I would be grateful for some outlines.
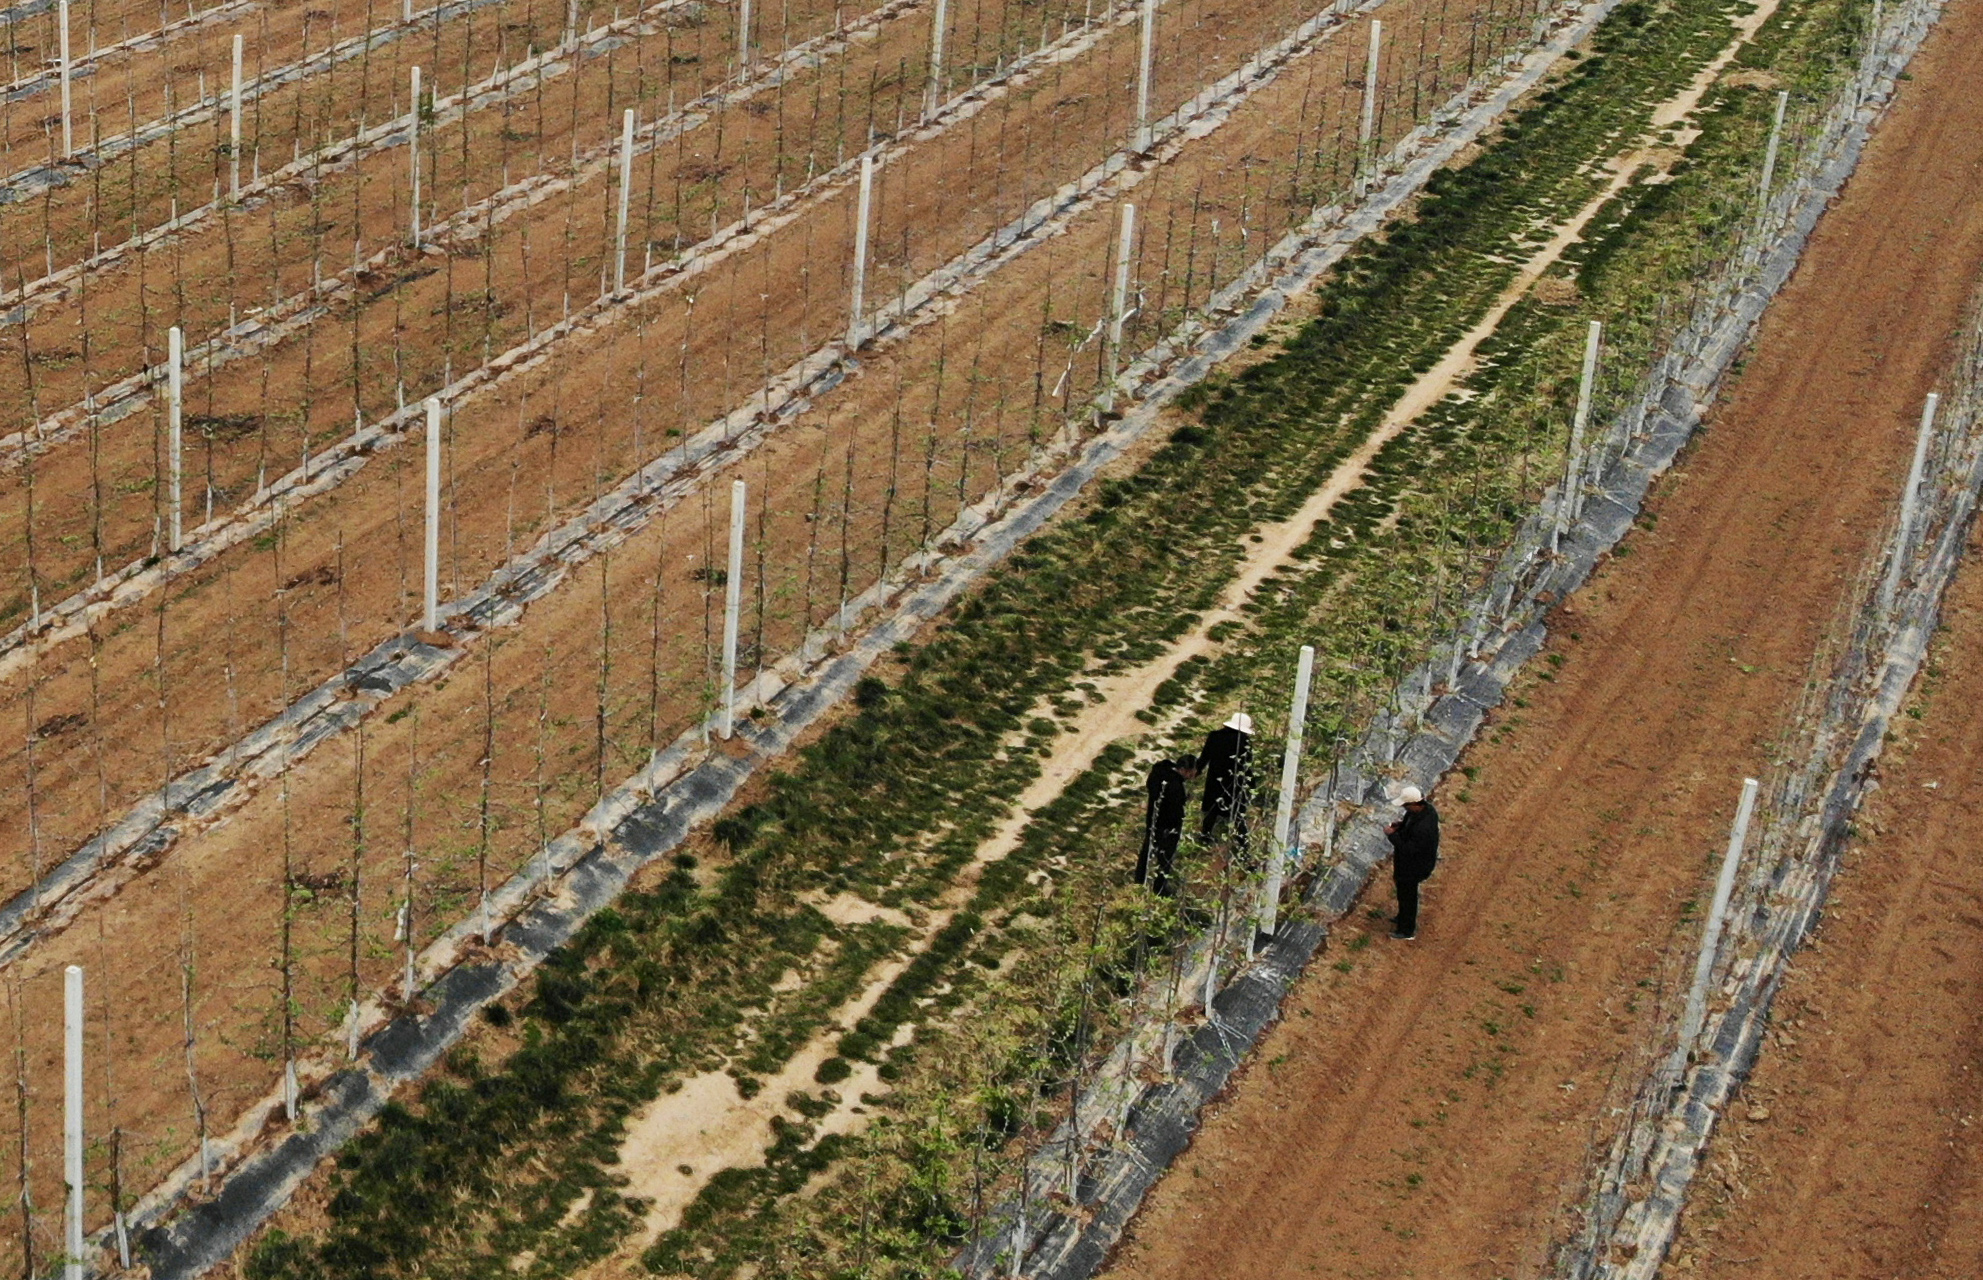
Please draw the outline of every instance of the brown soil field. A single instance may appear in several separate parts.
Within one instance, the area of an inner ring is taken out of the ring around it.
[[[1640,533],[1553,619],[1552,664],[1538,664],[1440,797],[1448,832],[1417,942],[1386,940],[1390,893],[1381,879],[1296,990],[1250,1066],[1134,1222],[1110,1274],[1151,1278],[1202,1274],[1212,1258],[1221,1276],[1510,1277],[1543,1273],[1594,1152],[1607,1142],[1615,1077],[1651,1033],[1663,958],[1691,943],[1685,906],[1705,893],[1743,774],[1758,774],[1778,745],[1815,648],[1899,490],[1915,414],[1952,353],[1950,340],[1983,260],[1983,214],[1974,195],[1983,103],[1961,92],[1983,62],[1983,12],[1953,6],[1912,67],[1913,76],[1763,327],[1746,369],[1701,439],[1659,488]],[[1973,1088],[1927,1102],[1934,1065],[1922,1064],[1922,1093],[1884,1097],[1882,1116],[1919,1102],[1942,1110],[1909,1118],[1926,1179],[1962,1158],[1944,1143]],[[1771,1257],[1790,1257],[1810,1234],[1804,1214],[1777,1200],[1741,1249],[1725,1228],[1713,1251],[1745,1276],[1769,1232]],[[1974,1170],[1916,1202],[1962,1223]],[[1846,1172],[1776,1129],[1778,1170],[1796,1159],[1825,1179]],[[1962,1021],[1937,1060],[1958,1072]],[[1883,1240],[1896,1240],[1921,1219],[1888,1218]],[[1869,1025],[1883,1018],[1870,982],[1862,997]],[[1918,1183],[1901,1183],[1877,1204],[1897,1207]],[[1975,975],[1973,929],[1959,954]],[[1780,1274],[1853,1274],[1785,1266]]]
[[[338,1025],[350,994],[387,985],[401,962],[394,936],[408,849],[415,849],[414,936],[423,942],[469,911],[482,875],[505,877],[710,705],[715,588],[708,574],[733,474],[753,489],[745,665],[771,662],[1007,472],[1096,385],[1097,349],[1083,340],[1103,312],[1103,276],[1117,215],[1105,201],[912,335],[865,352],[855,375],[611,555],[595,562],[437,684],[402,695],[390,714],[319,753],[212,827],[197,831],[10,967],[20,1008],[49,1008],[64,963],[88,965],[116,1080],[90,1131],[123,1130],[126,1188],[146,1187],[194,1148],[195,1092],[215,1132],[277,1081],[285,1043],[316,1045]],[[128,803],[407,624],[417,589],[419,460],[400,448],[290,518],[276,536],[236,549],[11,684],[7,777],[24,779],[32,747],[39,803],[9,782],[9,891]],[[445,593],[461,591],[632,467],[635,451],[746,400],[755,382],[843,323],[848,200],[843,194],[702,279],[693,295],[642,311],[456,414],[448,439],[453,502],[443,532]],[[1355,124],[1361,24],[1325,40],[1210,135],[1139,175],[1137,276],[1144,306],[1126,346],[1139,349],[1268,246],[1328,181],[1326,145]],[[1108,153],[1124,132],[1128,29],[961,130],[912,149],[882,172],[873,298],[887,299],[908,272],[924,272]],[[1294,26],[1296,9],[1192,8],[1195,84],[1166,88],[1159,113]],[[1404,2],[1379,11],[1395,34],[1425,30],[1454,89],[1472,31],[1465,12]],[[38,1105],[29,1116],[37,1202],[56,1203],[56,1108]],[[56,1027],[39,1019],[25,1027],[27,1072],[36,1098],[58,1096]],[[285,865],[295,872],[293,1025],[284,1027],[280,953]],[[1387,138],[1408,129],[1413,87],[1390,83]],[[835,263],[823,285],[808,284],[812,258]],[[764,334],[757,351],[735,349],[736,329]],[[1429,59],[1418,105],[1435,102]]]
[[[1876,789],[1862,809],[1813,943],[1790,964],[1758,1065],[1718,1127],[1665,1270],[1669,1275],[1811,1280],[1956,1280],[1983,1274],[1983,911],[1983,804],[1976,761],[1983,756],[1983,572],[1974,543],[1944,607],[1944,624],[1916,698],[1885,748]]]
[[[169,720],[169,759],[178,767],[203,757],[286,702],[285,691],[308,687],[408,624],[417,559],[417,461],[396,450],[288,520],[280,541],[265,535],[178,579],[148,607],[114,613],[97,631],[51,650],[0,694],[26,716],[26,686],[33,685],[33,726],[95,724],[110,745],[100,794],[89,752],[45,750],[36,765],[50,825],[12,827],[5,888],[16,892],[48,854],[80,844],[100,816],[158,784],[166,757],[155,734],[119,733],[119,726],[154,725],[157,696],[132,684],[227,691],[224,700],[182,701]],[[844,325],[851,191],[846,190],[688,287],[627,319],[554,366],[454,413],[447,442],[446,594],[483,581],[491,569],[630,470],[636,455],[746,401],[757,382]],[[1058,69],[1012,112],[970,125],[882,170],[871,297],[884,298],[1011,216],[1034,194],[1072,176],[1077,138],[1099,160],[1123,130],[1089,109],[1084,77],[1122,75],[1103,62]],[[1169,216],[1161,248],[1168,262],[1219,249],[1221,261],[1188,264],[1177,295],[1156,281],[1165,311],[1230,275],[1262,244],[1263,228],[1250,227],[1251,244],[1209,225],[1221,215],[1216,190],[1195,219]],[[92,492],[88,449],[36,462],[42,504],[82,520],[68,537],[87,552],[88,502],[53,503],[45,494]],[[294,384],[260,386],[270,371],[233,367],[240,404],[215,403],[221,418],[299,393]],[[1240,191],[1227,217],[1282,226],[1288,209],[1259,210],[1265,192]],[[418,311],[397,295],[378,304],[389,328],[413,341],[427,330],[404,319]],[[251,432],[232,444],[241,487],[253,487],[259,445]],[[1101,303],[1064,288],[1058,303],[1086,333]],[[27,743],[12,738],[0,774],[25,780]],[[305,340],[299,357],[304,370],[334,364],[339,355]],[[1311,113],[1305,143],[1342,113]],[[738,350],[739,329],[762,327],[756,350]],[[294,639],[286,666],[273,647],[285,624]],[[834,265],[818,285],[810,265],[820,258]],[[927,246],[907,228],[942,228]],[[161,669],[158,604],[166,627]],[[1145,260],[1161,246],[1145,234]]]

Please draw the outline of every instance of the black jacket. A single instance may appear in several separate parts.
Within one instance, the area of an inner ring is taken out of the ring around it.
[[[1394,873],[1401,878],[1421,880],[1429,876],[1436,866],[1439,849],[1439,821],[1437,811],[1429,801],[1418,811],[1406,810],[1395,830],[1387,834],[1394,851]]]
[[[1199,766],[1204,775],[1203,807],[1208,831],[1214,823],[1235,815],[1242,815],[1250,801],[1254,783],[1250,735],[1228,727],[1220,727],[1209,734],[1199,759]]]
[[[1136,870],[1136,882],[1150,884],[1159,892],[1167,891],[1183,829],[1187,798],[1187,782],[1171,760],[1156,762],[1147,778],[1146,828]]]

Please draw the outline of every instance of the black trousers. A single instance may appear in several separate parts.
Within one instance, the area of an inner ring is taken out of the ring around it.
[[[1412,874],[1397,873],[1394,869],[1394,878],[1398,907],[1396,926],[1397,931],[1408,935],[1415,934],[1417,927],[1419,900],[1419,887],[1425,877]]]

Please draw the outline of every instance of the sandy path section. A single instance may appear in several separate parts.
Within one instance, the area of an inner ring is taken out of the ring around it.
[[[1334,936],[1335,961],[1304,978],[1250,1070],[1135,1223],[1112,1274],[1151,1278],[1196,1275],[1215,1257],[1221,1276],[1517,1277],[1543,1271],[1567,1207],[1579,1199],[1588,1152],[1605,1139],[1605,1081],[1648,1030],[1646,980],[1706,877],[1741,775],[1765,764],[1840,590],[1897,492],[1911,417],[1949,355],[1948,340],[1983,257],[1983,215],[1975,197],[1983,104],[1958,90],[1983,71],[1983,13],[1953,8],[1913,66],[1913,78],[1765,324],[1740,387],[1652,504],[1653,523],[1556,618],[1554,649],[1567,661],[1548,681],[1534,676],[1464,763],[1475,771],[1466,804],[1444,794],[1448,857],[1432,883],[1420,942],[1393,948],[1367,914],[1346,921]]]
[[[1856,820],[1860,836],[1847,850],[1815,941],[1791,964],[1758,1065],[1717,1134],[1663,1275],[1758,1280],[1956,1280],[1983,1274],[1983,770],[1983,567],[1975,541],[1958,576],[1921,692],[1885,751],[1879,787]]]

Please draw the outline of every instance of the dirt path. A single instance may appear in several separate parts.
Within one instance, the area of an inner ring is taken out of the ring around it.
[[[1911,418],[1947,355],[1946,344],[1983,257],[1983,216],[1973,175],[1983,156],[1983,104],[1958,90],[1983,70],[1983,12],[1954,6],[1930,41],[1854,182],[1814,238],[1803,268],[1771,313],[1738,390],[1656,500],[1630,557],[1611,563],[1556,621],[1560,671],[1528,681],[1487,740],[1465,759],[1475,778],[1443,794],[1449,848],[1417,944],[1394,948],[1366,912],[1338,928],[1331,960],[1299,985],[1248,1078],[1215,1114],[1136,1224],[1113,1274],[1143,1278],[1201,1274],[1210,1257],[1229,1278],[1297,1275],[1487,1277],[1538,1274],[1598,1135],[1607,1076],[1647,1029],[1643,989],[1688,900],[1699,894],[1734,798],[1734,779],[1763,765],[1842,583],[1897,490]],[[1390,893],[1378,887],[1366,905],[1382,916]]]
[[[1848,849],[1815,941],[1790,967],[1758,1066],[1717,1134],[1663,1275],[1758,1280],[1955,1280],[1983,1274],[1983,853],[1983,647],[1983,567],[1976,542],[1951,593],[1940,638],[1916,703],[1883,755],[1880,783],[1856,822],[1862,837]]]

